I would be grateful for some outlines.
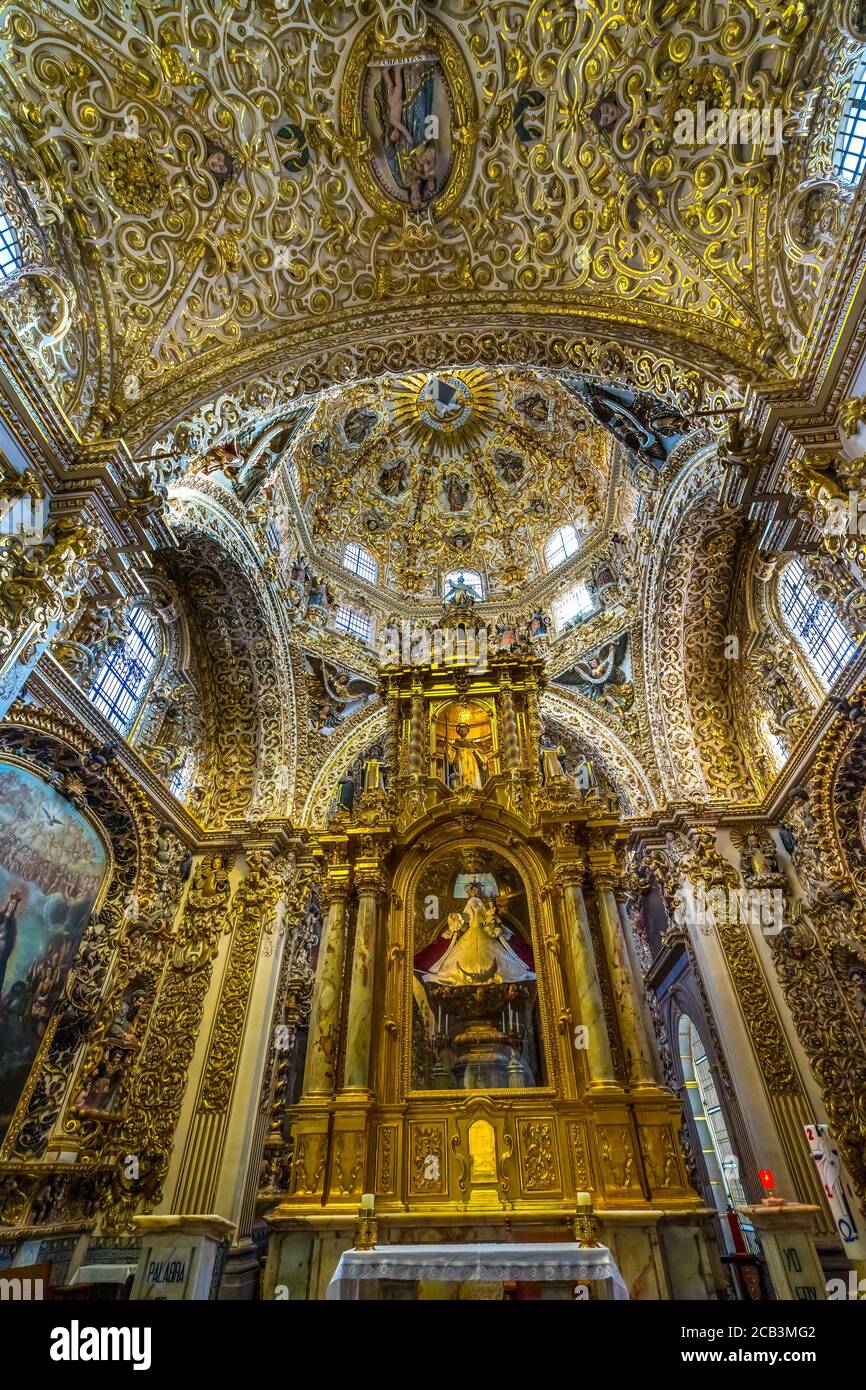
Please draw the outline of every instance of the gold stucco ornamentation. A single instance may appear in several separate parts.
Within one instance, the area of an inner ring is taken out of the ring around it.
[[[115,137],[97,151],[97,161],[103,181],[112,199],[123,211],[141,216],[149,214],[166,202],[167,188],[165,174],[156,156],[144,140]]]

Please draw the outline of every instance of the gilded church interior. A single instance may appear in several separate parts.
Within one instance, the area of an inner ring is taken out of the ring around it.
[[[866,11],[861,0],[584,0],[356,0],[183,0],[0,0],[0,1278],[38,1269],[55,1297],[212,1300],[441,1299],[827,1300],[866,1272],[866,493]]]

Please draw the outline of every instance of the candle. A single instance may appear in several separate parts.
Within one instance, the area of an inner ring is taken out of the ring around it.
[[[362,1194],[361,1201],[361,1209],[367,1211],[374,1211],[374,1194],[370,1193]]]
[[[576,1195],[577,1207],[591,1207],[592,1203],[591,1192],[579,1191]]]

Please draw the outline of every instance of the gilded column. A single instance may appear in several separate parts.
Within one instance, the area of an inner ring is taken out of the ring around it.
[[[643,972],[636,947],[627,903],[618,896],[616,901],[621,930],[637,991],[638,1005],[643,1023],[644,1034],[648,1041],[653,1075],[658,1084],[663,1084],[658,1054],[653,1042],[655,1034],[646,988],[643,983]]]
[[[410,774],[419,775],[424,771],[424,751],[423,742],[425,707],[425,702],[423,696],[420,692],[414,692],[411,699],[411,709],[409,767]]]
[[[520,768],[520,754],[512,691],[510,683],[503,681],[500,693],[500,704],[502,719],[504,770],[510,770]]]
[[[392,686],[388,688],[387,699],[386,734],[386,756],[385,760],[389,773],[391,786],[402,773],[401,762],[401,741],[400,734],[401,730],[399,689]]]
[[[370,1087],[370,1062],[374,997],[375,962],[377,949],[379,903],[383,887],[377,863],[356,863],[355,881],[358,892],[357,920],[354,941],[348,1011],[344,1080],[344,1091],[368,1091]]]
[[[539,761],[541,742],[541,722],[539,710],[539,692],[536,684],[528,684],[526,696],[526,718],[529,746],[526,751],[527,757],[527,764],[531,782],[537,784],[540,779]]]
[[[565,907],[571,961],[577,996],[576,1003],[579,1022],[585,1031],[581,1036],[586,1056],[590,1088],[621,1088],[616,1076],[590,927],[582,891],[583,865],[579,863],[559,866],[555,873]]]
[[[304,1097],[329,1096],[334,1092],[340,1025],[340,1006],[346,930],[347,901],[349,892],[348,869],[343,865],[345,875],[326,881],[324,896],[327,907],[319,953],[304,1077]]]
[[[612,872],[596,869],[594,877],[600,928],[613,995],[613,999],[628,1076],[632,1086],[655,1088],[651,1051],[640,1006],[638,991],[622,930],[613,886],[616,880]]]

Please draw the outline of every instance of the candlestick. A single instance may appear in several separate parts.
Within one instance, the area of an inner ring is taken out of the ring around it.
[[[358,1250],[370,1250],[374,1248],[377,1242],[377,1223],[372,1209],[361,1206],[358,1213],[358,1222],[356,1226],[354,1248]]]
[[[577,1212],[573,1220],[575,1240],[581,1248],[593,1248],[598,1247],[600,1243],[597,1238],[599,1230],[599,1222],[592,1209],[591,1193],[579,1191],[576,1195],[577,1207]]]

